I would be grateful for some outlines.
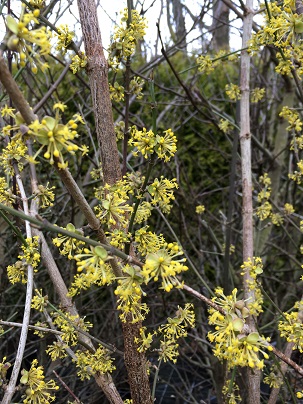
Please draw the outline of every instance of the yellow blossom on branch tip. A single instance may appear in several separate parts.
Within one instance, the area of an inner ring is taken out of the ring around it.
[[[75,35],[74,32],[70,31],[67,24],[61,24],[57,29],[58,33],[54,34],[57,36],[58,42],[56,48],[57,50],[62,52],[63,55],[66,54],[68,46],[70,45]]]
[[[142,275],[140,271],[129,265],[125,265],[123,268],[123,273],[126,275],[117,279],[118,285],[114,292],[117,297],[118,295],[118,308],[121,312],[120,317],[123,322],[129,321],[131,319],[132,323],[144,320],[146,314],[149,310],[146,304],[141,302],[141,298],[146,295],[141,286],[144,280]]]
[[[81,290],[85,290],[94,285],[100,286],[112,283],[114,279],[114,275],[110,266],[107,262],[111,257],[109,257],[107,251],[103,247],[99,246],[94,247],[90,246],[90,249],[86,248],[81,253],[77,253],[74,258],[77,262],[77,270],[78,274],[75,276],[69,289],[68,295],[73,296],[77,295]]]
[[[42,366],[37,366],[38,362],[36,359],[32,361],[31,367],[28,371],[24,369],[21,372],[21,376],[20,383],[27,387],[23,396],[23,403],[27,404],[36,403],[50,403],[54,401],[56,397],[52,393],[53,390],[59,390],[59,385],[58,387],[52,379],[45,383],[45,378]]]
[[[87,152],[86,146],[84,147],[76,145],[74,142],[78,135],[76,130],[78,121],[82,122],[83,120],[79,114],[74,115],[74,119],[68,121],[66,125],[60,124],[60,116],[58,110],[64,108],[62,103],[55,104],[56,114],[55,119],[54,117],[46,116],[40,122],[37,120],[30,124],[28,134],[41,145],[35,157],[46,147],[46,151],[44,153],[44,157],[50,161],[50,164],[54,164],[54,159],[57,158],[62,168],[68,165],[64,161],[63,152],[64,150],[71,154],[75,154],[76,151],[81,150]]]
[[[196,212],[197,214],[201,214],[204,213],[205,209],[205,206],[203,205],[197,205],[196,208]]]
[[[58,234],[57,237],[53,238],[53,244],[58,247],[61,255],[67,255],[68,259],[72,259],[74,256],[74,254],[79,254],[82,252],[83,246],[86,244],[83,241],[75,239],[75,238],[64,235]],[[83,235],[83,234],[82,230],[80,230],[76,229],[74,225],[70,223],[66,225],[66,230],[73,232],[79,235]]]
[[[39,22],[37,18],[39,15],[39,10],[34,10],[34,12],[24,13],[24,8],[18,22],[10,15],[7,16],[6,23],[10,33],[7,43],[7,47],[13,51],[18,52],[20,59],[20,64],[23,68],[27,61],[31,64],[34,74],[37,70],[38,65],[43,71],[48,67],[46,63],[41,61],[40,57],[49,54],[51,49],[50,38],[48,33],[45,27],[34,29],[29,29],[29,25],[32,21],[35,25],[39,25]],[[39,50],[37,53],[36,47],[32,46],[33,45],[39,46]]]
[[[122,17],[120,23],[115,27],[110,46],[109,53],[109,66],[116,70],[122,60],[132,56],[134,53],[136,48],[136,44],[144,37],[146,28],[147,26],[146,19],[140,15],[140,13],[136,10],[131,10],[131,20],[130,24],[127,23],[128,19],[128,10],[126,7],[122,12]]]
[[[108,351],[100,345],[93,354],[87,350],[83,351],[78,349],[75,354],[73,361],[76,365],[78,371],[77,373],[81,380],[89,379],[97,373],[104,374],[113,372],[116,368],[113,364],[113,360],[110,356]]]
[[[15,114],[14,113],[15,109],[11,107],[8,107],[6,104],[1,110],[1,116],[3,117],[7,117],[9,116],[15,118]]]
[[[239,86],[235,84],[227,84],[225,88],[226,93],[230,100],[240,100],[241,98],[241,92]]]
[[[87,64],[87,56],[83,53],[85,52],[79,52],[79,54],[72,57],[72,62],[70,66],[71,71],[72,69],[73,74],[75,74],[81,69],[79,68],[84,68]]]
[[[154,134],[152,130],[147,131],[144,127],[141,132],[134,126],[131,130],[131,138],[129,141],[129,145],[136,147],[139,150],[132,153],[136,156],[140,152],[146,159],[155,154],[161,159],[167,162],[174,156],[177,150],[176,143],[177,143],[177,139],[172,130],[168,129],[164,131],[162,135],[158,134]]]
[[[290,215],[294,213],[295,211],[292,204],[286,203],[284,206],[284,208],[285,214]]]
[[[185,258],[175,259],[177,257],[184,254],[179,248],[177,244],[169,244],[167,247],[163,248],[158,251],[154,253],[150,253],[146,256],[146,260],[141,273],[144,279],[145,283],[147,283],[152,279],[155,281],[161,280],[162,287],[167,293],[174,287],[182,287],[182,284],[176,276],[181,273],[188,270],[188,267],[183,263],[187,260]]]

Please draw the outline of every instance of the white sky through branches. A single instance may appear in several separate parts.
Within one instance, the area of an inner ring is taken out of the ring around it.
[[[150,56],[160,53],[160,44],[156,43],[157,33],[156,22],[159,22],[162,36],[164,43],[172,45],[168,28],[167,19],[166,1],[162,0],[145,0],[141,1],[134,1],[134,5],[139,12],[143,11],[148,23],[148,26],[145,39],[146,41],[146,52]],[[113,0],[109,1],[99,1],[98,12],[99,23],[101,30],[104,49],[108,48],[115,24],[119,22],[120,18],[120,11],[126,7],[127,2],[124,0]],[[81,33],[80,26],[78,22],[78,14],[76,1],[58,1],[51,17],[51,22],[57,26],[61,24],[68,24],[69,28],[75,32],[79,41]],[[241,20],[234,21],[235,15],[231,12],[230,19],[231,28],[230,43],[233,50],[239,49],[241,45],[241,34],[240,30],[241,24]],[[198,55],[202,52],[200,31],[196,28],[187,35],[188,51]],[[183,2],[193,15],[198,16],[201,10],[203,2],[196,0],[187,0]],[[21,1],[11,1],[11,8],[16,14],[20,13]],[[185,12],[186,29],[191,30],[193,23],[192,18]],[[203,21],[207,26],[211,26],[213,17],[209,14],[204,17]],[[5,33],[5,25],[3,20],[0,25],[0,34],[2,38]],[[4,14],[8,10],[4,7]]]

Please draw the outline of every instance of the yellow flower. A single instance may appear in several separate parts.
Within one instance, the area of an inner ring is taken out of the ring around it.
[[[198,69],[199,71],[204,73],[209,74],[213,71],[214,71],[213,61],[210,57],[209,55],[204,56],[202,55],[197,58]]]
[[[58,102],[53,105],[53,110],[60,109],[63,113],[64,111],[67,107],[66,105],[60,102]]]
[[[61,255],[67,255],[69,260],[73,258],[73,254],[78,254],[82,252],[82,248],[85,243],[83,241],[64,235],[57,234],[59,235],[55,238],[53,238],[53,244],[57,246],[59,249]],[[81,230],[76,229],[74,225],[70,223],[66,225],[66,230],[81,235],[83,234]]]
[[[28,26],[31,21],[36,25],[40,24],[37,18],[40,14],[38,8],[31,13],[24,13],[24,8],[23,10],[18,23],[11,15],[8,15],[6,21],[10,34],[7,43],[8,48],[19,53],[21,66],[25,66],[27,60],[32,65],[32,69],[34,73],[37,71],[37,63],[42,70],[42,71],[49,66],[40,60],[40,56],[46,55],[50,53],[51,47],[48,34],[45,27],[30,30]],[[39,51],[35,46],[33,49],[32,45],[38,45]]]
[[[54,187],[48,187],[48,182],[45,188],[42,184],[38,185],[37,189],[35,192],[35,199],[37,199],[39,200],[39,204],[41,208],[45,208],[48,207],[53,206],[53,202],[55,198],[55,195],[53,191],[52,190],[56,188]]]
[[[37,310],[42,312],[47,306],[48,302],[48,297],[47,295],[43,296],[42,293],[42,289],[38,290],[37,289],[35,290],[36,294],[32,299],[31,307]]]
[[[58,28],[58,33],[56,33],[57,39],[58,37],[58,42],[56,48],[59,52],[61,49],[63,56],[67,51],[67,49],[70,44],[72,41],[75,34],[74,33],[74,32],[69,31],[68,26],[67,24],[61,24]]]
[[[4,169],[5,172],[13,175],[14,171],[13,167],[13,163],[17,163],[19,171],[23,171],[23,162],[25,162],[24,156],[26,156],[27,148],[23,142],[21,138],[13,138],[8,144],[2,151],[0,158],[0,164]]]
[[[118,308],[121,312],[120,317],[123,322],[129,321],[129,316],[131,316],[133,323],[144,320],[146,314],[149,310],[146,304],[141,302],[141,299],[145,294],[142,289],[141,286],[144,280],[142,275],[140,271],[129,265],[123,266],[123,272],[127,275],[118,279],[118,285],[114,293],[118,296]]]
[[[145,264],[141,273],[144,279],[145,283],[148,283],[150,279],[154,279],[155,282],[161,279],[163,289],[168,292],[174,287],[182,287],[182,284],[177,277],[177,275],[184,271],[188,270],[187,266],[183,264],[187,259],[183,258],[177,260],[173,259],[183,254],[179,247],[176,243],[170,243],[165,247],[154,253],[150,253],[147,255]]]
[[[286,203],[284,206],[284,208],[285,214],[289,215],[295,212],[295,211],[292,204]]]
[[[78,126],[76,122],[82,119],[78,114],[74,115],[74,119],[70,120],[66,125],[59,123],[60,117],[58,111],[59,103],[55,104],[57,110],[55,118],[46,115],[41,121],[41,123],[37,120],[30,124],[28,134],[32,136],[34,140],[35,140],[42,145],[36,154],[36,156],[40,153],[43,148],[47,148],[44,154],[45,158],[50,160],[50,164],[54,164],[54,158],[59,159],[59,167],[63,168],[67,166],[67,162],[65,164],[62,152],[65,150],[72,154],[79,150],[84,150],[84,148],[79,146],[74,143],[74,139],[79,136],[76,130]],[[60,104],[60,109],[61,109],[63,104]]]
[[[50,391],[59,389],[59,385],[58,387],[53,380],[45,382],[45,377],[43,373],[43,366],[37,366],[38,362],[35,358],[32,363],[29,372],[24,369],[21,371],[21,375],[20,383],[25,385],[27,387],[25,391],[24,399],[23,403],[28,404],[32,404],[49,403],[55,401],[55,396],[52,395]]]
[[[125,58],[130,57],[134,54],[136,47],[136,43],[143,38],[145,34],[145,30],[147,26],[146,19],[140,15],[137,10],[131,10],[131,23],[127,25],[128,17],[128,10],[127,8],[123,10],[120,24],[115,27],[114,34],[112,38],[112,42],[109,51],[109,65],[114,68],[117,68],[122,59],[127,59]]]
[[[265,93],[265,88],[261,89],[257,87],[251,91],[251,101],[252,103],[256,103],[258,102],[264,97]]]
[[[124,87],[117,82],[115,82],[113,87],[109,82],[110,97],[111,99],[112,100],[116,102],[124,101]]]
[[[158,135],[156,135],[156,144],[155,151],[160,159],[162,159],[166,162],[168,162],[175,154],[177,150],[176,143],[177,143],[177,139],[171,129],[167,129],[162,136]]]
[[[230,100],[240,100],[241,96],[241,92],[239,86],[235,84],[227,84],[225,88],[227,94]]]
[[[199,205],[197,206],[196,207],[196,212],[197,214],[201,214],[204,213],[205,209],[205,206],[203,205]]]
[[[14,113],[15,109],[7,106],[6,104],[1,110],[1,115],[2,117],[9,116],[15,118],[15,114]]]
[[[135,146],[142,155],[147,159],[150,155],[154,153],[154,149],[157,143],[155,135],[152,130],[147,131],[144,127],[142,131],[138,131],[134,126],[131,131],[131,137],[133,137],[129,140],[129,144]],[[134,152],[132,153],[136,156],[139,152]]]
[[[87,350],[83,351],[78,349],[75,354],[73,361],[78,369],[77,373],[81,380],[90,379],[91,376],[97,373],[105,374],[106,373],[111,373],[115,368],[112,362],[113,362],[107,350],[100,345],[94,353]]]
[[[72,64],[71,62],[70,69],[72,70],[73,74],[75,74],[81,69],[79,68],[84,68],[87,64],[87,56],[85,56],[84,52],[79,52],[79,54],[74,56],[72,59]]]

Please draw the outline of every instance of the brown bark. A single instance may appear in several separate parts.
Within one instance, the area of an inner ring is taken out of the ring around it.
[[[151,396],[149,385],[149,379],[147,371],[148,369],[147,361],[144,353],[138,352],[137,345],[134,340],[135,337],[140,337],[140,329],[142,326],[141,322],[133,324],[129,322],[122,323],[124,339],[124,352],[125,364],[128,371],[129,381],[132,399],[134,404],[152,404],[153,402]]]
[[[247,51],[243,50],[241,53],[241,61],[240,84],[241,90],[240,113],[240,135],[241,155],[242,177],[242,204],[243,208],[242,212],[243,218],[243,262],[249,259],[253,259],[254,246],[253,239],[253,216],[252,193],[251,141],[250,124],[250,102],[249,98],[250,82],[250,57]],[[260,404],[260,371],[256,369],[246,369],[247,399],[247,404]],[[243,19],[243,25],[242,48],[246,49],[249,40],[251,36],[253,16],[253,0],[246,0],[246,12]],[[248,268],[244,274],[243,278],[244,298],[251,303],[255,301],[255,292],[249,288],[248,282],[252,281]],[[255,321],[251,314],[247,319],[247,323],[252,331],[257,331]]]
[[[229,30],[230,32],[229,25],[229,8],[222,0],[218,0],[214,2],[213,17],[213,22],[212,26],[213,30],[213,49],[217,52],[223,49],[224,50],[229,51]]]
[[[103,51],[101,35],[97,18],[97,10],[94,0],[78,0],[78,6],[84,41],[86,54],[88,61],[87,73],[89,78],[96,124],[96,130],[100,149],[102,166],[104,178],[104,182],[111,185],[121,178],[121,172],[115,134],[108,82],[108,67]],[[124,322],[123,326],[125,358],[125,362],[128,374],[132,399],[134,404],[152,404],[148,375],[147,372],[145,355],[138,352],[134,338],[139,336],[139,331],[142,323],[133,324]]]
[[[88,59],[87,70],[91,92],[96,126],[96,130],[101,156],[101,160],[105,184],[106,183],[111,185],[121,178],[121,172],[114,128],[114,124],[108,82],[108,65],[103,50],[101,35],[97,18],[97,10],[94,0],[78,0],[78,6],[85,48],[85,52]]]

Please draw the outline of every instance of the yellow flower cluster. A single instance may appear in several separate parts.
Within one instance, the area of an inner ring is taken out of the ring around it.
[[[253,257],[253,259],[249,258],[248,257],[248,261],[244,262],[241,266],[243,272],[240,274],[244,275],[245,272],[249,272],[250,278],[247,282],[249,289],[254,291],[255,297],[254,302],[247,302],[247,306],[251,315],[258,316],[263,311],[262,307],[263,303],[263,296],[261,292],[260,286],[260,282],[257,280],[257,276],[261,275],[263,272],[263,265],[261,257]]]
[[[55,189],[55,187],[49,187],[47,182],[47,186],[43,186],[42,184],[38,185],[37,189],[34,194],[35,194],[35,199],[38,199],[40,208],[44,208],[53,206],[53,202],[55,198],[55,193],[54,195],[53,189]]]
[[[4,149],[3,147],[0,157],[0,164],[4,169],[5,172],[12,175],[14,174],[13,164],[16,163],[20,172],[23,170],[24,163],[26,158],[27,148],[21,138],[13,138],[8,144]]]
[[[56,110],[56,117],[45,116],[41,121],[41,123],[37,120],[30,124],[28,134],[36,141],[42,145],[36,154],[35,157],[46,147],[46,151],[43,156],[50,161],[50,164],[54,164],[54,158],[59,159],[58,166],[61,168],[66,168],[68,164],[64,160],[62,152],[65,150],[74,155],[76,151],[81,150],[83,155],[88,152],[87,146],[79,146],[74,143],[75,138],[77,138],[78,134],[76,130],[78,126],[77,122],[85,123],[79,114],[75,114],[73,118],[65,125],[60,123],[60,115],[58,111],[60,108],[62,111],[62,103],[58,103],[53,106]]]
[[[144,352],[150,348],[153,341],[153,337],[158,334],[161,334],[160,349],[157,350],[159,355],[159,360],[166,362],[169,360],[175,363],[179,354],[178,349],[179,345],[178,340],[187,336],[187,328],[193,328],[195,325],[195,316],[193,308],[193,304],[187,303],[184,308],[178,307],[175,317],[167,319],[167,324],[159,326],[158,330],[151,333],[146,333],[146,327],[142,327],[140,330],[140,336],[135,338],[135,341],[138,345],[138,352]]]
[[[78,55],[73,56],[72,58],[72,62],[70,66],[71,71],[72,69],[73,74],[75,74],[81,69],[79,68],[84,68],[87,64],[87,56],[83,53],[85,52],[79,52]]]
[[[214,67],[216,66],[216,62],[208,55],[200,55],[197,59],[198,69],[201,73],[202,72],[206,74],[209,74],[214,71]]]
[[[221,50],[212,58],[208,55],[200,55],[197,59],[196,61],[198,65],[198,69],[199,71],[208,75],[212,72],[214,71],[214,69],[224,61],[233,60],[233,58],[237,59],[237,55],[233,55],[227,56],[226,51],[222,50]]]
[[[120,121],[115,124],[115,130],[117,141],[123,139],[125,134],[125,123],[124,121]]]
[[[267,173],[259,178],[259,182],[265,186],[258,194],[257,200],[261,205],[257,208],[256,213],[260,220],[262,221],[270,217],[272,224],[279,226],[283,223],[283,217],[278,213],[272,213],[272,206],[269,200],[271,195],[271,180]]]
[[[109,83],[110,96],[113,101],[117,102],[124,101],[125,89],[125,88],[116,81],[113,85]],[[129,94],[137,96],[136,97],[136,98],[141,99],[143,96],[142,90],[144,83],[142,79],[138,77],[134,77],[130,82],[129,87]]]
[[[131,20],[128,24],[128,9],[124,9],[121,20],[120,24],[115,27],[114,34],[112,38],[112,42],[109,51],[109,65],[114,68],[117,68],[122,59],[125,59],[132,56],[134,54],[137,43],[143,38],[145,34],[145,30],[147,26],[146,19],[140,15],[137,10],[131,10]]]
[[[78,350],[75,354],[76,358],[72,361],[76,363],[76,367],[79,369],[77,373],[81,380],[90,379],[91,376],[95,374],[101,374],[110,373],[116,369],[110,356],[108,351],[103,347],[100,344],[96,351],[93,353],[87,350],[83,351]]]
[[[219,125],[218,125],[221,130],[225,133],[230,133],[233,129],[234,127],[229,120],[221,118],[220,121]]]
[[[159,360],[163,360],[165,363],[169,360],[176,364],[177,358],[179,356],[178,347],[179,347],[178,340],[187,336],[187,328],[193,328],[195,325],[195,316],[193,308],[193,304],[186,303],[183,310],[179,305],[175,317],[171,318],[168,318],[168,323],[159,327],[158,332],[162,334],[162,338],[160,342],[159,356]]]
[[[199,205],[197,206],[196,207],[196,213],[200,215],[205,212],[205,206],[203,205]]]
[[[53,380],[45,382],[45,378],[42,366],[37,366],[38,362],[35,358],[32,363],[29,372],[24,369],[21,371],[21,375],[20,383],[26,386],[25,394],[23,397],[23,403],[28,404],[50,403],[55,400],[55,396],[50,392],[53,390],[58,390],[60,386],[57,386]]]
[[[140,330],[140,335],[139,337],[135,337],[135,342],[138,346],[137,350],[139,351],[137,352],[144,352],[148,350],[150,348],[153,341],[153,336],[157,334],[157,332],[155,331],[151,333],[146,333],[146,327],[141,327]]]
[[[107,253],[107,252],[103,247],[99,246],[94,247],[90,246],[90,249],[85,248],[83,253],[79,253],[74,256],[74,258],[77,262],[77,271],[81,273],[76,275],[70,287],[68,292],[69,296],[74,296],[82,290],[86,290],[93,285],[103,286],[101,285],[109,284],[113,281],[114,277],[113,273],[110,266],[106,261],[110,258]]]
[[[137,99],[142,99],[143,95],[142,91],[144,83],[144,80],[137,76],[130,81],[130,83],[129,90],[131,94],[136,96]]]
[[[35,292],[36,294],[32,299],[31,308],[32,306],[32,308],[42,312],[47,306],[48,304],[48,296],[43,296],[42,291],[42,289],[38,290],[36,288]]]
[[[302,322],[303,316],[303,301],[295,302],[294,310],[289,313],[283,313],[285,319],[279,321],[278,328],[282,337],[286,338],[287,342],[294,342],[294,346],[293,349],[298,349],[302,354],[303,350],[303,326]]]
[[[153,210],[152,204],[146,201],[142,201],[139,206],[136,212],[136,217],[135,215],[134,223],[141,223],[147,220],[151,216],[152,208]]]
[[[117,229],[115,229],[111,232],[107,232],[106,234],[108,234],[109,238],[109,243],[116,248],[123,250],[125,245],[125,243],[129,243],[131,239],[131,233],[126,233],[125,231]]]
[[[286,215],[290,215],[294,213],[295,212],[294,208],[292,204],[286,203],[284,206],[284,210]]]
[[[129,321],[130,316],[132,323],[143,321],[145,317],[149,310],[146,304],[141,302],[141,299],[145,294],[142,289],[141,286],[144,280],[142,274],[132,266],[127,265],[123,267],[123,271],[126,276],[118,279],[118,285],[114,293],[118,298],[118,308],[121,312],[120,317],[123,322]]]
[[[151,202],[154,205],[158,206],[160,210],[164,213],[169,213],[172,207],[171,202],[175,199],[173,191],[174,188],[178,188],[177,180],[175,178],[171,180],[164,178],[161,176],[160,180],[156,178],[150,186],[148,186],[148,191],[152,199]]]
[[[302,128],[302,122],[300,119],[298,112],[286,106],[284,106],[279,114],[279,116],[285,119],[289,124],[289,125],[286,129],[289,131],[301,132]]]
[[[127,226],[129,218],[129,213],[131,213],[133,209],[128,203],[128,196],[125,195],[121,196],[120,190],[112,191],[107,185],[108,192],[103,200],[102,198],[100,205],[95,207],[96,215],[102,223],[106,223],[110,227],[118,225],[123,227]]]
[[[85,322],[82,318],[77,315],[74,316],[70,314],[65,312],[64,314],[59,312],[53,312],[52,315],[54,324],[59,328],[62,333],[61,336],[62,341],[71,346],[77,345],[78,341],[78,333],[75,327],[87,332],[92,325],[91,323]]]
[[[267,384],[272,388],[278,388],[282,386],[283,384],[283,378],[281,374],[279,369],[275,368],[275,366],[272,366],[270,370],[270,373],[264,377],[263,382]]]
[[[72,259],[74,254],[78,254],[82,252],[82,247],[86,243],[82,241],[69,236],[63,235],[58,234],[58,236],[52,240],[54,245],[58,247],[61,255],[67,255],[68,259]],[[79,235],[83,235],[81,231],[75,228],[76,227],[72,224],[70,223],[66,225],[66,230],[75,233]]]
[[[6,377],[7,372],[10,367],[12,366],[10,362],[6,362],[7,357],[3,357],[2,361],[0,363],[0,370],[1,378],[0,385],[1,387],[7,382]],[[1,326],[1,331],[0,336],[2,333],[3,329]]]
[[[12,202],[13,204],[14,199],[13,195],[10,189],[7,188],[9,188],[7,183],[4,177],[0,177],[0,202],[8,206],[11,206]]]
[[[49,345],[45,352],[50,356],[52,361],[54,361],[57,359],[62,359],[66,357],[67,357],[66,347],[67,349],[68,347],[69,346],[59,341],[56,341]]]
[[[109,83],[109,87],[110,95],[111,100],[112,100],[116,102],[124,101],[124,87],[121,85],[116,81],[113,85]]]
[[[176,143],[177,143],[177,139],[171,129],[169,129],[163,132],[163,135],[155,135],[152,130],[147,131],[144,127],[142,131],[137,130],[135,126],[131,129],[131,138],[129,141],[129,145],[136,147],[139,150],[133,152],[133,156],[137,156],[139,152],[147,159],[155,153],[161,159],[167,162],[174,156],[177,150]]]
[[[176,276],[181,273],[188,270],[188,267],[183,263],[187,260],[184,258],[174,259],[184,254],[176,243],[170,243],[159,250],[153,253],[147,254],[145,263],[141,274],[143,277],[146,284],[152,279],[155,281],[161,280],[161,287],[167,292],[171,291],[175,287],[182,288],[182,283]]]
[[[37,9],[29,13],[24,13],[24,7],[23,9],[18,23],[11,15],[7,15],[6,24],[11,34],[8,39],[7,44],[8,48],[19,54],[21,66],[25,66],[28,61],[32,66],[32,70],[35,74],[38,69],[37,64],[43,71],[48,67],[47,63],[41,61],[40,57],[49,54],[51,49],[51,45],[49,39],[49,35],[44,27],[36,29],[29,29],[28,27],[31,21],[36,25],[40,24],[37,18],[41,12]],[[32,45],[38,46],[40,48],[33,47]]]
[[[226,84],[225,89],[226,93],[230,100],[236,101],[241,99],[241,93],[240,89],[238,85],[230,83],[232,84]]]
[[[16,263],[7,267],[7,274],[9,281],[13,284],[20,282],[24,284],[26,284],[27,280],[27,266],[24,262],[20,261],[17,261]]]
[[[242,399],[240,395],[240,390],[238,385],[230,380],[226,380],[226,381],[222,389],[222,393],[224,398],[224,402],[228,404],[234,404],[241,403]]]
[[[303,58],[303,49],[301,41],[297,40],[298,34],[303,33],[303,22],[301,17],[295,11],[295,6],[286,1],[280,2],[273,1],[267,3],[267,7],[265,8],[265,23],[257,33],[253,35],[251,43],[251,51],[258,50],[260,46],[274,45],[280,51],[277,55],[279,62],[275,69],[277,73],[284,75],[291,75],[294,68],[294,62],[301,67],[295,69],[300,75],[303,74],[302,62]]]
[[[62,24],[57,28],[58,32],[57,31],[56,36],[58,40],[56,48],[58,51],[62,51],[62,55],[66,54],[68,46],[69,46],[72,41],[74,36],[75,36],[74,32],[70,31],[69,32],[68,25],[66,24]]]
[[[257,87],[258,88],[256,88],[252,90],[250,95],[251,97],[251,101],[252,103],[256,103],[260,101],[264,96],[265,94],[265,90],[263,87],[262,89]]]
[[[268,360],[268,355],[263,349],[273,350],[268,343],[269,339],[265,339],[256,332],[245,333],[246,326],[245,319],[248,315],[250,311],[246,306],[244,300],[237,300],[237,289],[233,290],[231,295],[227,296],[224,295],[222,288],[218,288],[214,291],[217,296],[212,299],[215,303],[223,308],[225,315],[211,307],[210,311],[209,324],[216,326],[214,331],[209,331],[208,336],[209,340],[215,343],[214,354],[221,360],[226,360],[229,369],[237,366],[263,369],[264,365],[264,360],[259,358],[259,353],[262,353],[264,358]]]
[[[145,226],[138,229],[135,233],[135,239],[136,247],[139,252],[142,256],[144,256],[149,253],[155,253],[162,248],[163,248],[166,242],[162,234],[158,235],[153,232],[149,231],[148,230],[149,226]]]
[[[7,266],[7,272],[10,282],[14,284],[18,282],[25,283],[27,282],[27,266],[29,265],[33,266],[34,272],[37,272],[37,268],[40,261],[39,244],[39,238],[40,237],[36,236],[32,238],[26,238],[26,244],[21,245],[22,253],[18,255],[19,260],[15,264]]]

